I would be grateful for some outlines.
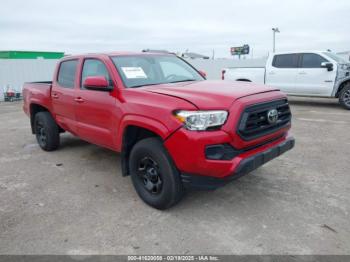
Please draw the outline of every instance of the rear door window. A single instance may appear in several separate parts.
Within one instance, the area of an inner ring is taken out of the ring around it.
[[[65,61],[61,62],[58,74],[57,81],[60,86],[68,88],[74,88],[75,79],[77,70],[78,60],[67,60],[69,61]]]
[[[298,60],[299,56],[296,54],[284,54],[282,55],[275,55],[274,59],[273,60],[273,66],[279,68],[297,68],[298,66]]]

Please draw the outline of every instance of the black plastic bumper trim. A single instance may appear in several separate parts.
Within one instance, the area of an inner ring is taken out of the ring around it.
[[[181,174],[182,181],[185,187],[190,188],[211,190],[223,186],[231,181],[249,173],[254,170],[263,165],[267,162],[279,156],[289,150],[293,148],[295,144],[295,139],[291,137],[285,141],[279,144],[260,153],[254,155],[241,161],[233,174],[224,178],[220,178],[204,176],[188,174]]]

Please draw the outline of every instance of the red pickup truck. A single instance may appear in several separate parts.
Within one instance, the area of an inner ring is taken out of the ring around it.
[[[291,114],[286,95],[277,89],[246,82],[214,81],[206,80],[203,72],[198,71],[185,61],[172,54],[144,53],[119,53],[91,54],[65,57],[58,64],[52,82],[25,83],[23,92],[25,112],[30,118],[32,132],[43,150],[50,151],[58,149],[60,141],[60,133],[67,131],[89,142],[121,153],[122,175],[126,176],[130,175],[136,191],[143,201],[158,209],[167,209],[179,201],[187,188],[214,189],[253,170],[294,147],[294,138],[288,135],[291,124]]]

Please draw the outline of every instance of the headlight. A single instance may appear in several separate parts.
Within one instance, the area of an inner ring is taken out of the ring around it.
[[[227,111],[222,111],[216,110],[218,111],[179,111],[175,112],[175,117],[180,120],[184,124],[187,129],[192,130],[206,130],[211,127],[217,127],[221,126],[225,123],[228,114]]]

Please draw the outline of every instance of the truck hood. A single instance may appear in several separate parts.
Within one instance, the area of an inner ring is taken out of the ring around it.
[[[228,81],[211,81],[207,80],[205,81],[185,82],[170,84],[163,84],[151,86],[145,86],[143,90],[150,92],[171,96],[185,100],[193,104],[200,109],[204,110],[207,109],[228,109],[232,104],[237,99],[251,95],[280,90],[266,86],[248,82]]]

